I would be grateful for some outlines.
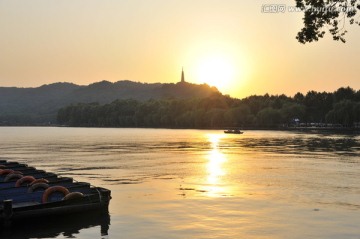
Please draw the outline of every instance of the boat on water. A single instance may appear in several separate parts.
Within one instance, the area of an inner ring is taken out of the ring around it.
[[[242,134],[245,132],[238,130],[240,129],[228,129],[230,130],[225,130],[224,133],[229,134]]]
[[[35,220],[53,217],[60,217],[66,215],[80,215],[81,213],[101,211],[108,211],[108,207],[111,197],[111,191],[101,187],[96,187],[84,182],[77,182],[71,178],[58,176],[58,175],[34,168],[27,165],[15,162],[9,162],[5,160],[0,160],[0,227],[4,227],[10,225],[14,222]]]

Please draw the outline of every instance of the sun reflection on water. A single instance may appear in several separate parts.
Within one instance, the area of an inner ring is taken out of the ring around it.
[[[209,134],[208,139],[211,144],[211,149],[207,156],[208,161],[206,165],[207,175],[205,185],[203,189],[207,194],[207,196],[211,197],[215,197],[228,196],[230,192],[229,188],[225,185],[224,179],[228,173],[224,165],[227,161],[227,159],[224,155],[219,148],[219,143],[221,139],[225,137],[224,135],[216,134]]]

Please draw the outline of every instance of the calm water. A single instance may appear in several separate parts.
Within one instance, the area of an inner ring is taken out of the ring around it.
[[[10,230],[0,233],[1,238],[156,238],[321,238],[360,238],[360,137],[351,135],[315,134],[269,131],[248,131],[241,135],[226,135],[219,131],[146,129],[42,128],[16,127],[1,127],[0,132],[0,158],[25,163],[35,167],[111,189],[113,198],[110,203],[109,215],[95,217],[91,216],[58,223],[51,222],[47,225],[19,230]]]

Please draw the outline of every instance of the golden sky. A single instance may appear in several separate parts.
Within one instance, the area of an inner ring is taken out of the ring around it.
[[[347,43],[333,42],[329,33],[322,41],[304,45],[297,42],[295,36],[302,26],[302,13],[262,13],[261,9],[264,4],[274,3],[294,6],[296,1],[240,0],[33,0],[0,0],[0,86],[34,87],[55,82],[71,82],[83,85],[102,80],[115,81],[128,79],[132,81],[174,83],[180,80],[181,67],[184,67],[186,80],[195,83],[206,83],[217,86],[223,93],[240,98],[255,94],[282,94],[293,95],[297,92],[305,93],[310,90],[325,91],[333,91],[342,86],[349,86],[356,89],[360,88],[358,56],[360,52],[360,27],[348,26]]]

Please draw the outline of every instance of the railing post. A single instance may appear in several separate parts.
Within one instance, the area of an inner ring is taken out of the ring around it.
[[[10,222],[10,220],[13,214],[12,200],[4,200],[3,203],[3,211],[5,224],[11,223]]]

